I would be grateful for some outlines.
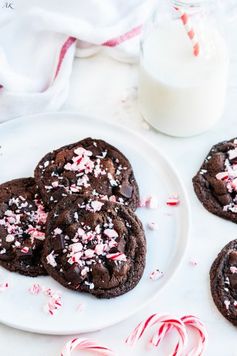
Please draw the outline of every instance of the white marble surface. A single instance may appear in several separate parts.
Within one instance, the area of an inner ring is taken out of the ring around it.
[[[98,117],[98,120],[105,118],[142,132],[144,136],[156,144],[170,159],[176,166],[187,188],[191,204],[193,225],[190,237],[190,242],[188,250],[182,265],[175,277],[160,294],[155,303],[128,320],[107,329],[89,335],[117,351],[119,355],[132,355],[157,354],[159,353],[146,352],[141,344],[134,350],[130,350],[122,342],[134,326],[145,317],[154,312],[163,313],[167,312],[179,316],[189,313],[199,316],[204,322],[208,330],[209,340],[206,356],[236,356],[237,352],[235,347],[237,330],[220,315],[212,301],[209,289],[209,268],[218,251],[229,241],[237,237],[237,227],[230,222],[222,220],[210,214],[201,207],[194,194],[192,187],[191,179],[199,167],[204,157],[211,145],[217,142],[237,135],[237,26],[233,25],[228,27],[228,33],[232,33],[230,42],[231,58],[230,76],[226,108],[223,118],[211,131],[196,137],[184,139],[171,138],[150,130],[139,115],[136,105],[136,93],[137,71],[136,66],[119,63],[102,56],[75,61],[72,76],[70,94],[64,109],[76,110],[82,113]],[[59,356],[61,348],[68,337],[46,336],[27,333],[19,331],[0,325],[0,355],[9,356]],[[197,267],[192,267],[189,263],[190,258],[195,258],[198,262]],[[166,352],[161,355],[166,356]]]

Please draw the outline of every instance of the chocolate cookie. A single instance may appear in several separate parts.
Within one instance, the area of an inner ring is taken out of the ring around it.
[[[207,210],[214,214],[237,223],[237,139],[233,139],[231,140],[222,142],[212,147],[200,169],[193,179],[193,186],[198,198]]]
[[[42,261],[48,273],[56,280],[64,286],[70,289],[81,292],[88,292],[100,298],[110,298],[118,296],[127,292],[136,286],[142,276],[145,266],[146,244],[144,233],[141,223],[132,211],[119,204],[106,201],[97,201],[89,199],[85,200],[81,197],[73,195],[62,200],[49,215],[46,231],[47,238],[45,243]]]
[[[139,192],[132,168],[127,158],[117,149],[104,141],[89,138],[83,140],[60,148],[47,154],[40,161],[35,170],[35,178],[41,194],[42,198],[47,206],[51,207],[58,203],[64,197],[73,194],[84,196],[92,196],[97,199],[100,198],[118,202],[127,206],[134,210],[137,208],[139,200]]]
[[[210,279],[212,296],[215,303],[217,307],[224,317],[230,321],[233,324],[237,326],[237,240],[233,240],[224,247],[221,251],[212,265],[210,272]]]
[[[38,194],[34,178],[23,178],[13,180],[0,185],[0,265],[11,271],[18,272],[25,275],[34,277],[35,276],[47,274],[41,262],[41,257],[45,235],[45,225],[47,214],[44,209],[42,202]]]

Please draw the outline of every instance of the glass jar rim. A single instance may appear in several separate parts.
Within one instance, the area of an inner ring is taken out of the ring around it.
[[[197,8],[211,1],[207,0],[171,0],[171,1],[175,6],[186,7],[193,8],[197,7]]]

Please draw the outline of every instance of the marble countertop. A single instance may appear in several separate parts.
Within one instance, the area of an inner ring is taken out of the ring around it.
[[[219,141],[237,136],[237,24],[231,24],[228,29],[230,48],[231,66],[226,107],[224,115],[219,123],[210,131],[199,136],[184,139],[172,138],[158,133],[151,129],[143,120],[138,111],[136,102],[137,66],[129,64],[120,63],[101,55],[85,59],[75,60],[72,74],[69,97],[63,108],[65,110],[74,110],[86,115],[95,116],[98,120],[107,119],[138,131],[146,138],[153,142],[175,165],[186,186],[191,204],[192,224],[189,246],[181,267],[168,285],[162,290],[154,303],[128,320],[107,329],[90,334],[90,337],[94,338],[117,351],[119,355],[131,355],[157,354],[157,352],[146,352],[142,343],[138,348],[131,350],[124,345],[123,341],[137,323],[152,313],[157,312],[161,314],[168,313],[179,316],[191,313],[200,317],[208,328],[209,340],[206,356],[237,356],[235,349],[237,330],[222,317],[217,310],[210,295],[209,282],[209,270],[212,262],[219,251],[226,243],[237,237],[237,229],[236,225],[212,215],[202,208],[193,191],[191,180],[211,146]],[[0,355],[9,356],[59,356],[64,343],[70,337],[37,335],[16,330],[0,324]],[[196,267],[191,266],[189,262],[194,257],[198,263]]]

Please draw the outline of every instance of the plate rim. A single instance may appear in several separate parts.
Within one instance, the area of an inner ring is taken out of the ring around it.
[[[77,116],[79,120],[86,119],[101,122],[108,125],[113,128],[117,128],[125,131],[131,135],[136,137],[141,140],[159,155],[167,165],[168,167],[173,173],[181,189],[183,198],[182,203],[185,207],[187,220],[182,223],[185,228],[185,242],[182,253],[179,257],[176,267],[170,274],[169,278],[163,283],[152,297],[145,301],[121,318],[118,318],[114,321],[108,322],[101,326],[93,328],[86,329],[82,331],[73,329],[64,331],[54,331],[46,328],[42,329],[37,327],[33,328],[26,325],[21,326],[19,323],[11,322],[2,319],[0,314],[0,323],[13,328],[16,329],[38,334],[51,335],[72,335],[78,333],[83,333],[94,332],[100,330],[105,329],[124,321],[128,319],[142,310],[150,303],[154,301],[162,290],[167,287],[174,277],[181,266],[185,257],[188,247],[190,239],[190,232],[192,224],[191,213],[191,208],[186,187],[185,188],[184,182],[176,168],[164,152],[159,149],[153,142],[148,140],[148,138],[144,137],[139,129],[135,128],[125,127],[121,124],[115,123],[103,118],[83,114],[78,111],[68,110],[63,110],[61,111],[48,111],[40,113],[25,115],[0,123],[0,128],[14,125],[15,122],[28,120],[32,121],[42,117],[53,116],[65,117],[65,115],[74,117]]]

